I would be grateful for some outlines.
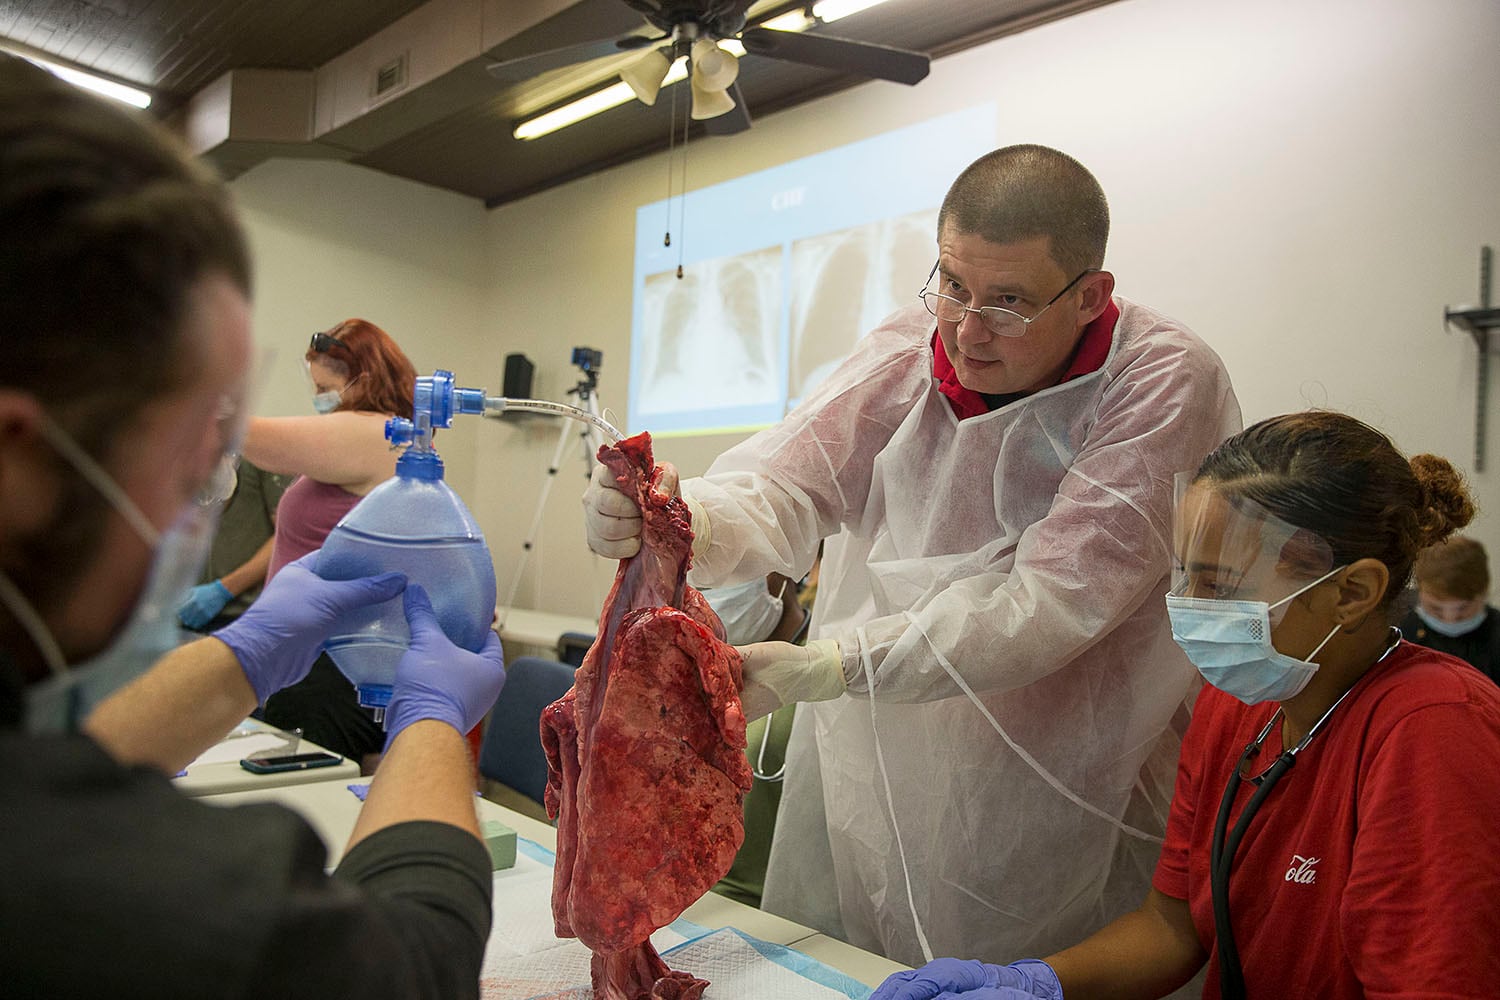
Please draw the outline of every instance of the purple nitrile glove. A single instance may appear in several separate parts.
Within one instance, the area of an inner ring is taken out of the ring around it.
[[[484,644],[477,653],[458,647],[442,632],[425,589],[414,584],[407,587],[403,601],[411,636],[410,646],[397,664],[390,703],[386,713],[387,749],[401,731],[415,722],[429,719],[447,722],[461,734],[466,734],[483,719],[493,705],[506,679],[500,638],[491,630],[486,632]]]
[[[957,996],[969,1000],[1063,1000],[1063,991],[1055,973],[1045,961],[1029,959],[1002,966],[950,958],[939,958],[918,969],[893,974],[871,994],[869,1000],[948,1000]]]
[[[398,572],[345,581],[328,581],[316,575],[317,550],[285,566],[266,586],[258,599],[235,621],[212,634],[234,652],[261,705],[273,694],[305,678],[335,623],[346,613],[391,599],[404,590],[406,577]]]

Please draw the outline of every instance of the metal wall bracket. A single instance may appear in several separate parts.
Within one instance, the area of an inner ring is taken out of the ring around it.
[[[1490,347],[1492,342],[1500,343],[1500,337],[1492,337],[1492,333],[1500,329],[1500,309],[1491,306],[1492,248],[1485,246],[1481,248],[1480,269],[1479,307],[1455,310],[1449,307],[1444,308],[1444,322],[1447,327],[1455,326],[1469,333],[1478,347],[1474,471],[1483,472],[1486,447],[1487,404],[1489,382]]]

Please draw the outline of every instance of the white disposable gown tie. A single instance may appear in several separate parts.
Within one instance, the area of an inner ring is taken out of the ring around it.
[[[846,362],[784,421],[720,456],[705,477],[684,482],[683,491],[706,510],[712,537],[690,576],[696,586],[722,585],[777,572],[798,578],[827,539],[811,633],[840,640],[851,694],[798,709],[764,896],[766,908],[911,965],[924,960],[914,912],[934,953],[999,961],[1039,955],[1073,943],[1143,899],[1159,847],[1095,812],[1157,835],[1164,829],[1178,749],[1198,675],[1170,638],[1164,606],[1174,479],[1240,426],[1239,408],[1218,356],[1179,323],[1118,298],[1121,313],[1103,369],[960,422],[933,377],[932,321],[920,305],[896,313],[863,340]],[[962,692],[961,676],[995,724]],[[864,671],[873,667],[874,699]]]

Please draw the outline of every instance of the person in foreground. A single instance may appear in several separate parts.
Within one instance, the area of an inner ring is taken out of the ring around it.
[[[910,965],[946,952],[990,958],[1048,952],[1095,931],[1132,907],[1146,889],[1165,825],[1173,768],[1199,678],[1169,636],[1162,599],[1169,585],[1173,480],[1240,427],[1239,408],[1220,358],[1182,323],[1114,294],[1114,277],[1104,269],[1110,215],[1102,188],[1084,166],[1058,150],[1028,145],[1001,148],[974,161],[952,184],[937,215],[936,261],[911,305],[890,316],[787,418],[719,456],[706,475],[681,482],[694,533],[691,584],[727,586],[774,572],[799,579],[827,538],[809,643],[759,642],[742,647],[748,720],[798,702],[764,888],[764,909]],[[583,500],[590,547],[618,559],[639,548],[640,512],[598,466]],[[1067,864],[1055,863],[1059,843],[1074,847]]]
[[[1145,903],[1072,949],[1003,967],[947,958],[888,978],[870,1000],[1160,997],[1187,981],[1207,963],[1204,997],[1303,997],[1338,1000],[1368,997],[1491,997],[1500,978],[1500,855],[1492,847],[1500,813],[1500,688],[1454,657],[1405,641],[1391,622],[1419,551],[1469,522],[1475,509],[1451,464],[1431,454],[1405,460],[1381,433],[1337,412],[1306,412],[1265,420],[1225,443],[1204,462],[1178,502],[1173,535],[1181,565],[1168,604],[1174,636],[1207,679],[1181,753],[1167,839]]]
[[[414,639],[398,670],[389,718],[390,745],[337,872],[325,876],[326,850],[308,823],[279,806],[216,807],[178,795],[169,778],[279,689],[301,677],[338,615],[403,593],[400,575],[330,583],[316,576],[316,552],[289,566],[232,626],[176,650],[83,716],[78,692],[103,665],[130,661],[112,648],[153,630],[136,627],[144,619],[174,619],[181,595],[197,576],[214,517],[203,487],[220,481],[235,438],[250,353],[247,252],[224,189],[155,128],[17,59],[0,54],[0,323],[6,331],[0,377],[0,756],[7,764],[0,776],[0,993],[20,997],[474,997],[489,923],[492,873],[476,822],[471,767],[462,735],[489,707],[504,681],[498,639],[476,654],[457,649],[440,633],[424,593],[408,587],[403,598]]]

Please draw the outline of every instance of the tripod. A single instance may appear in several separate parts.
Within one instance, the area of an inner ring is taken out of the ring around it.
[[[507,614],[512,607],[525,569],[536,543],[546,509],[547,501],[569,445],[575,440],[581,443],[583,450],[584,475],[586,480],[591,476],[597,452],[602,443],[601,432],[591,423],[574,421],[564,417],[559,419],[561,423],[556,444],[530,526],[523,542],[523,553],[512,575],[509,593],[503,606]],[[577,406],[597,417],[600,413],[597,396],[598,372],[591,364],[581,365],[583,377],[566,395],[577,397]],[[502,617],[500,625],[505,625]]]

